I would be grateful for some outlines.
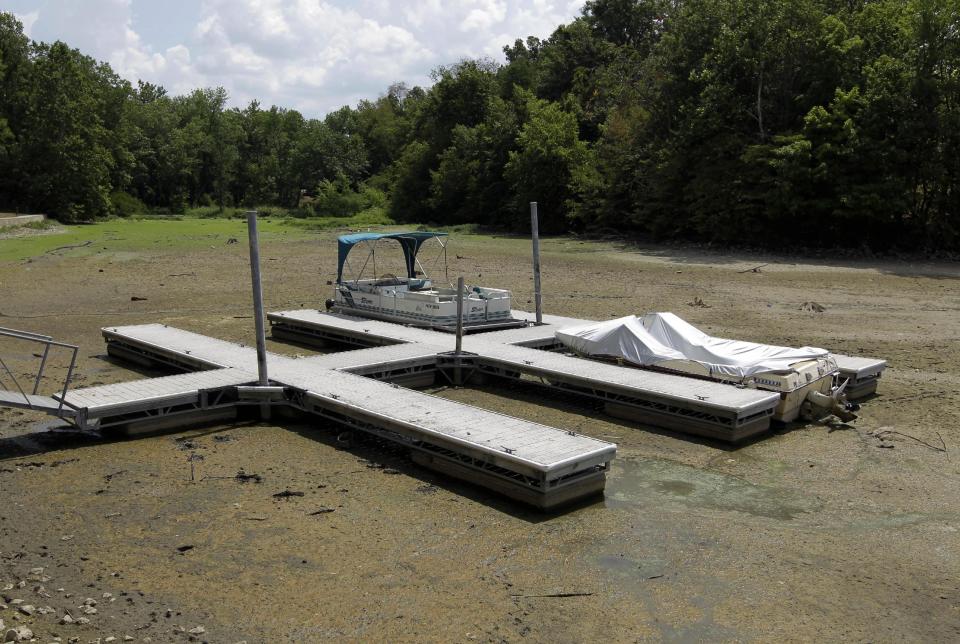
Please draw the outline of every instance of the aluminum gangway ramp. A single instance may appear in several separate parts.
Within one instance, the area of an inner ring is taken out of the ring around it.
[[[38,411],[54,415],[72,415],[73,411],[70,407],[66,407],[60,403],[56,397],[23,393],[16,391],[0,390],[0,407],[7,407]]]
[[[36,411],[66,419],[74,416],[74,409],[54,397],[43,395],[38,393],[51,352],[64,349],[69,352],[70,360],[66,375],[62,382],[60,394],[65,394],[71,382],[79,348],[75,345],[55,341],[51,336],[0,326],[0,339],[5,339],[11,342],[20,342],[42,347],[42,352],[32,354],[40,360],[34,375],[30,377],[31,384],[21,384],[20,379],[7,364],[0,351],[0,408],[5,407]],[[11,384],[14,389],[7,389]],[[20,377],[25,377],[21,372]]]
[[[310,358],[291,358],[268,353],[271,382],[284,388],[284,403],[302,411],[327,418],[408,447],[414,461],[432,469],[475,483],[538,507],[550,508],[595,494],[603,489],[609,464],[616,454],[616,445],[593,438],[457,403],[346,371],[371,367],[370,349]],[[201,377],[213,373],[240,381],[257,369],[255,349],[158,324],[106,328],[102,330],[110,355],[204,371],[184,375]],[[393,352],[394,364],[436,355],[414,345],[396,347],[383,347]],[[76,401],[110,399],[115,391],[104,389],[89,395],[78,389]],[[182,381],[171,381],[170,389],[176,389]],[[385,354],[383,364],[391,364]]]
[[[463,339],[463,349],[473,355],[463,359],[463,364],[493,376],[512,378],[528,377],[567,391],[602,401],[609,415],[675,430],[733,442],[767,431],[780,398],[778,394],[676,375],[647,371],[543,351],[556,345],[554,329],[578,323],[576,319],[544,315],[544,325],[467,335]],[[450,351],[452,343],[449,334],[386,322],[304,309],[267,314],[274,330],[280,325],[287,329],[297,329],[300,336],[336,340],[343,337],[352,343],[383,347],[368,350],[371,357],[378,351],[396,350],[396,343],[422,344],[440,353]],[[514,310],[514,318],[530,314]]]

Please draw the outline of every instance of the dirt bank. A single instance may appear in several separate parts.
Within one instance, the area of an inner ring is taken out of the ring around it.
[[[586,405],[532,388],[435,389],[442,396],[617,442],[620,449],[603,500],[554,516],[539,515],[488,493],[421,470],[398,455],[363,446],[348,450],[336,445],[334,428],[317,425],[249,423],[115,442],[49,431],[42,416],[0,410],[0,589],[0,619],[9,627],[27,625],[41,641],[114,637],[139,641],[397,641],[770,640],[945,641],[960,638],[960,460],[960,280],[956,264],[810,261],[779,257],[732,256],[556,238],[543,242],[547,312],[596,319],[652,310],[671,310],[715,334],[772,343],[804,344],[890,360],[879,396],[867,402],[853,428],[815,424],[788,427],[738,449],[607,418]],[[32,240],[26,257],[5,247],[25,240],[0,240],[0,326],[23,328],[81,344],[77,387],[126,380],[141,374],[104,359],[100,326],[158,321],[230,340],[252,343],[247,266],[241,224],[200,236],[190,222],[172,222],[154,240],[85,228],[83,247],[49,234]],[[264,287],[267,310],[319,306],[335,271],[335,233],[283,235],[281,230],[264,240]],[[531,299],[528,241],[511,237],[453,236],[450,276],[513,289],[520,309]],[[2,354],[15,371],[25,373],[35,359],[27,347]],[[272,350],[301,355],[305,349],[270,342]],[[59,624],[65,610],[88,624]],[[811,300],[825,308],[821,314],[800,309]],[[884,430],[891,445],[884,448],[874,434]],[[62,375],[65,364],[58,358],[51,375]],[[240,470],[262,481],[238,479]],[[304,496],[274,496],[290,489]]]

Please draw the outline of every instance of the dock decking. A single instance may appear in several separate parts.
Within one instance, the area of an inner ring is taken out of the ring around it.
[[[878,381],[887,367],[887,361],[875,358],[850,356],[833,352],[839,368],[838,381],[850,380],[845,392],[851,401],[868,396],[876,391]],[[560,346],[553,333],[558,328],[580,326],[592,323],[594,321],[565,317],[544,315],[544,325],[486,334],[485,339],[496,340],[507,343],[536,348],[551,348]],[[533,321],[533,313],[514,311],[512,316]]]
[[[876,393],[878,382],[887,366],[886,360],[872,358],[848,356],[839,354],[834,354],[840,370],[838,377],[839,381],[847,380],[848,384],[845,390],[848,399],[853,400],[861,399]]]

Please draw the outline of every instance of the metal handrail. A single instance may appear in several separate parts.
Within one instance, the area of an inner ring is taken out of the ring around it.
[[[37,395],[51,347],[65,348],[71,351],[71,360],[59,399],[58,414],[62,412],[65,402],[65,398],[75,369],[79,346],[55,341],[49,336],[0,326],[0,337],[8,337],[45,345],[31,395]],[[29,408],[33,410],[33,405],[13,373],[0,357],[0,365],[10,376]]]
[[[27,396],[20,385],[16,377],[8,367],[0,356],[0,367],[2,367],[10,377],[16,387],[24,398],[28,406],[32,406]]]
[[[52,337],[40,334],[4,327],[0,327],[0,333],[7,334],[18,337],[25,337],[28,339],[32,339],[52,341]]]

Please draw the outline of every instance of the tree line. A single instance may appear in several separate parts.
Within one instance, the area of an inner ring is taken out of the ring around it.
[[[429,89],[395,83],[381,96],[312,120],[283,107],[228,108],[224,89],[198,89],[184,96],[169,96],[164,88],[141,81],[134,86],[111,69],[63,43],[31,43],[12,14],[0,14],[0,208],[42,211],[69,222],[148,210],[178,213],[195,206],[278,206],[302,215],[346,216],[370,207],[385,207],[395,221],[443,224],[471,223],[520,231],[528,224],[527,203],[538,200],[544,232],[588,231],[742,244],[957,250],[960,236],[960,2],[946,0],[588,0],[579,16],[543,40],[528,36],[504,48],[506,63],[469,59],[435,69]]]

